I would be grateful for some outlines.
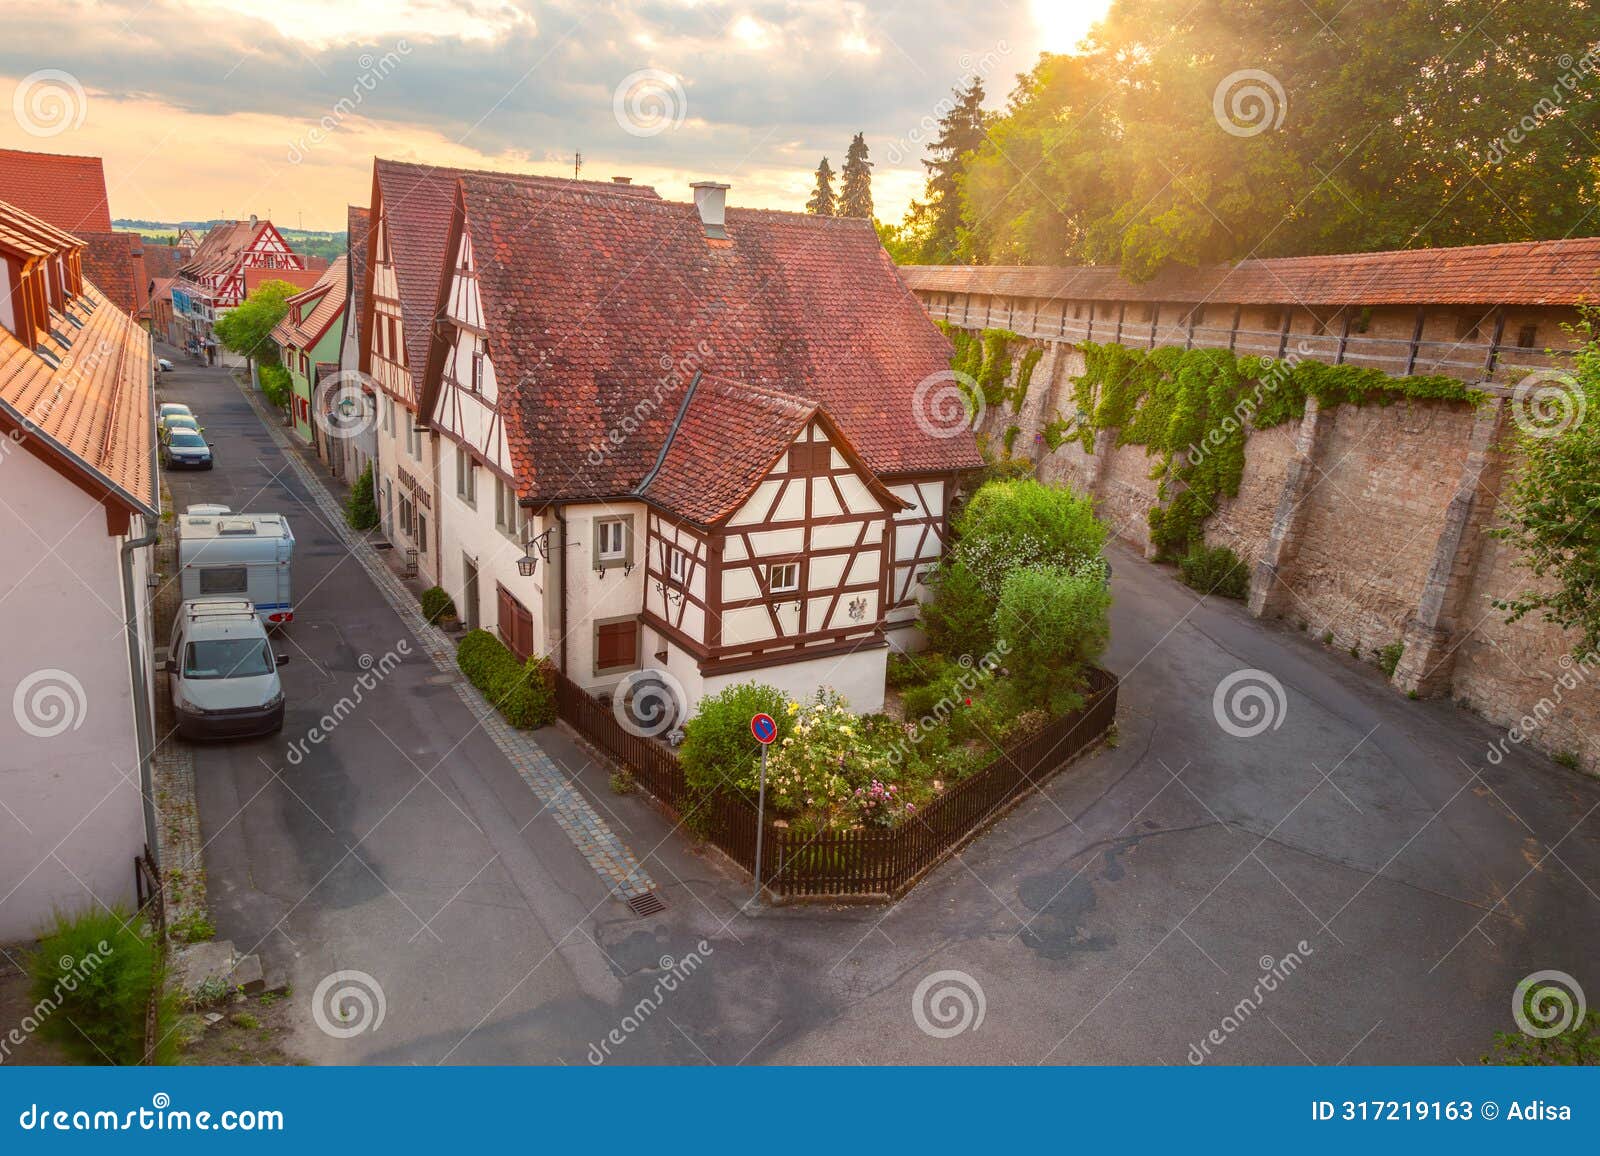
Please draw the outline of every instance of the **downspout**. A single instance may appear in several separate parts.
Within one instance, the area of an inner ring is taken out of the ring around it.
[[[147,675],[149,667],[138,628],[138,607],[134,588],[133,555],[136,550],[154,546],[159,542],[160,494],[157,441],[154,431],[155,400],[154,337],[149,336],[151,370],[148,388],[150,401],[150,463],[152,494],[151,508],[157,513],[144,536],[127,540],[120,546],[119,555],[131,683],[134,691],[134,710],[137,752],[145,825],[146,843],[152,854],[157,854],[159,846],[153,797],[153,760],[155,744],[153,722],[153,690]]]
[[[567,567],[566,563],[568,528],[561,505],[555,505],[554,517],[559,529],[559,550],[553,552],[556,560],[553,564],[559,567],[558,594],[559,668],[562,675],[569,677],[567,656],[568,652],[567,638],[568,626]]]

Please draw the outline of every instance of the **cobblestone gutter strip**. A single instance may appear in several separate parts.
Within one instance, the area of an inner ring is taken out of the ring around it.
[[[206,883],[195,793],[193,749],[177,737],[167,675],[158,668],[154,678],[156,745],[152,770],[152,786],[157,818],[157,861],[160,866],[168,926],[181,926],[187,917],[206,912]],[[154,567],[161,581],[152,605],[153,637],[157,644],[170,637],[171,626],[181,601],[177,565],[176,523],[175,519],[162,525],[161,540],[155,548]],[[162,484],[163,510],[173,511],[171,495]]]
[[[457,664],[454,644],[446,634],[424,618],[418,603],[363,535],[348,528],[343,508],[253,390],[235,376],[235,380],[324,517],[391,606],[413,632],[424,651],[442,674],[448,675],[465,705],[613,894],[624,901],[652,892],[657,887],[633,853],[587,802],[532,735],[509,725],[487,699],[463,677]]]

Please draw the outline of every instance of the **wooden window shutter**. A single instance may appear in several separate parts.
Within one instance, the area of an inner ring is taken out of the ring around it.
[[[636,666],[638,659],[638,623],[632,620],[620,622],[596,625],[596,653],[595,666],[597,670]]]

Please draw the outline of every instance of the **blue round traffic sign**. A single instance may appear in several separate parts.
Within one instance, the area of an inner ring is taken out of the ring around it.
[[[751,718],[750,728],[756,740],[764,745],[770,745],[777,738],[777,725],[772,716],[764,713],[758,713]]]

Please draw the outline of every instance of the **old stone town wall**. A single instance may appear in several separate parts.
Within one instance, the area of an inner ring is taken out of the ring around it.
[[[1303,421],[1249,434],[1241,489],[1206,523],[1207,544],[1229,546],[1252,567],[1250,612],[1286,621],[1372,663],[1385,646],[1405,646],[1391,681],[1395,689],[1422,697],[1450,696],[1498,726],[1529,732],[1518,740],[1552,755],[1575,756],[1589,773],[1600,771],[1600,665],[1573,661],[1574,637],[1532,616],[1512,625],[1490,604],[1532,584],[1513,547],[1485,533],[1495,519],[1499,496],[1515,473],[1508,400],[1499,396],[1479,408],[1461,402],[1405,401],[1386,407],[1341,406],[1324,413],[1310,400]],[[1013,456],[1030,458],[1040,479],[1090,492],[1118,538],[1149,551],[1148,513],[1158,498],[1145,446],[1115,446],[1115,431],[1101,431],[1092,455],[1073,440],[1050,452],[1040,431],[1055,416],[1074,412],[1073,379],[1085,371],[1084,355],[1071,343],[1045,340],[1039,361],[1020,409],[1008,401],[988,409],[979,428],[997,451],[1014,425]],[[1013,379],[1026,346],[1016,348]]]

